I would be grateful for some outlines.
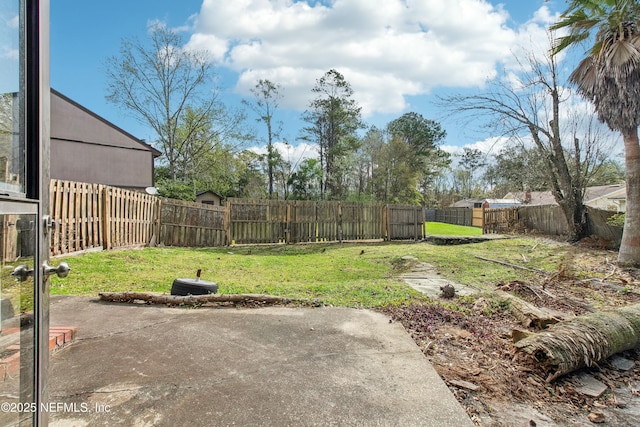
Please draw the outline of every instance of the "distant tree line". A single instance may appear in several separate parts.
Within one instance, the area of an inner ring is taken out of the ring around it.
[[[198,190],[212,190],[226,197],[268,198],[279,199],[371,201],[443,207],[463,198],[478,197],[502,197],[509,191],[540,191],[558,189],[560,195],[565,194],[558,183],[581,189],[586,186],[618,183],[624,181],[624,168],[604,150],[599,150],[593,140],[573,132],[580,145],[563,143],[559,137],[561,129],[553,126],[555,118],[540,120],[539,111],[518,110],[522,99],[536,100],[540,92],[522,93],[497,81],[490,94],[447,98],[446,103],[453,113],[486,112],[504,127],[498,130],[510,140],[506,148],[492,155],[468,147],[455,154],[446,153],[441,147],[447,133],[439,123],[414,112],[405,113],[382,128],[366,125],[350,84],[338,70],[331,69],[317,79],[307,108],[301,116],[306,124],[297,138],[317,148],[317,154],[294,165],[276,149],[276,142],[286,142],[282,136],[282,123],[278,118],[280,103],[284,96],[284,88],[277,82],[260,78],[251,91],[253,98],[244,100],[243,105],[256,114],[258,125],[264,128],[267,140],[259,141],[249,126],[247,110],[235,110],[221,103],[219,88],[210,88],[216,74],[205,53],[183,50],[180,35],[163,26],[157,26],[151,31],[149,40],[124,40],[119,57],[109,58],[107,99],[131,113],[141,122],[153,128],[157,135],[155,145],[163,154],[156,168],[156,184],[163,196],[193,201]],[[557,86],[554,61],[543,63],[532,58],[527,65],[529,88],[541,83],[559,108],[561,98],[553,99]],[[266,151],[263,155],[246,149],[249,143],[265,145]],[[540,144],[523,142],[522,128],[534,138],[540,138]]]

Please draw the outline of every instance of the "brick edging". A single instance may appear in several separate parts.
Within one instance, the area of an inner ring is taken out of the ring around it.
[[[74,341],[78,332],[78,328],[74,326],[69,327],[63,326],[49,327],[49,351],[52,353],[68,345]],[[0,381],[4,381],[9,377],[20,370],[20,344],[18,343],[7,347],[6,351],[13,351],[15,352],[1,359],[0,360]],[[18,329],[13,333],[19,333]]]

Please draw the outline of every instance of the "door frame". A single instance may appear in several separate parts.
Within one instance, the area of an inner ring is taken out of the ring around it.
[[[50,152],[50,34],[50,7],[49,0],[21,0],[25,15],[24,42],[24,67],[25,115],[26,169],[25,173],[26,189],[26,199],[22,202],[33,203],[37,205],[36,255],[34,261],[34,285],[35,348],[34,399],[38,409],[48,402],[49,345],[49,279],[43,272],[43,263],[49,259],[50,250],[49,239],[49,196],[50,170],[49,164]],[[37,410],[32,423],[37,426],[48,426],[48,413]]]

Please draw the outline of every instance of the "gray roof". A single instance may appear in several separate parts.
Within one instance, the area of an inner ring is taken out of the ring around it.
[[[593,200],[598,199],[625,189],[625,184],[613,184],[609,185],[588,187],[585,189],[584,202],[586,203]],[[531,206],[542,205],[558,205],[551,191],[533,191],[529,193],[530,197],[530,201],[526,204]],[[509,193],[504,197],[511,197],[525,203],[527,192],[515,192],[513,193]],[[616,199],[625,198],[620,196],[615,196]]]

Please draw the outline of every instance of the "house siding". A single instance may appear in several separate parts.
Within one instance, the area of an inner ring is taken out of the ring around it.
[[[134,189],[142,189],[153,186],[153,159],[157,152],[138,139],[57,92],[52,91],[51,98],[51,178],[108,185]]]

